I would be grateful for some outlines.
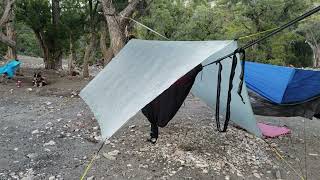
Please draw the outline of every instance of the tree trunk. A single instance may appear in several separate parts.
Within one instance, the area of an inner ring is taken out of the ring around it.
[[[43,56],[43,60],[45,65],[45,69],[61,69],[62,67],[62,52],[60,51],[58,51],[53,48],[52,49],[48,47],[53,47],[52,45],[48,45],[46,41],[45,40],[43,33],[35,31],[36,38],[42,50]]]
[[[8,38],[15,42],[16,42],[16,34],[14,26],[14,11],[12,10],[10,14],[9,22],[6,25],[6,33]],[[7,57],[10,59],[17,59],[17,55],[16,46],[12,47],[9,46],[8,49],[7,53]]]
[[[307,41],[306,41],[312,50],[313,52],[313,67],[317,68],[320,67],[320,45],[315,42]]]
[[[111,39],[111,47],[114,55],[118,54],[120,51],[125,45],[125,41],[126,37],[125,36],[125,27],[121,27],[121,26],[119,23],[118,18],[117,18],[113,16],[107,16],[107,19],[109,32]]]
[[[319,46],[315,46],[314,50],[313,48],[314,60],[314,67],[319,68],[320,66],[320,47]]]
[[[102,52],[104,61],[103,62],[104,66],[105,66],[111,61],[113,57],[113,53],[112,49],[107,47],[107,34],[108,36],[107,28],[105,23],[103,23],[103,25],[101,29],[100,40],[100,48]]]
[[[16,42],[9,37],[2,33],[1,29],[5,24],[10,23],[10,19],[12,18],[12,11],[15,0],[7,0],[6,3],[6,7],[4,8],[4,12],[1,18],[0,19],[0,42],[4,43],[5,44],[10,47],[15,48],[16,44]]]
[[[68,71],[71,76],[74,70],[75,64],[77,58],[76,56],[76,52],[74,44],[74,39],[73,41],[72,37],[70,37],[70,53],[68,63]]]
[[[122,48],[123,48],[126,43],[125,28],[129,23],[128,19],[123,17],[129,17],[133,14],[141,0],[131,0],[125,9],[119,13],[121,15],[119,16],[118,16],[115,8],[112,2],[112,0],[101,0],[103,8],[104,15],[106,20],[107,20],[110,38],[111,40],[111,47],[114,55],[117,55]]]
[[[89,71],[88,67],[90,58],[92,53],[93,53],[94,46],[96,42],[96,35],[95,33],[91,33],[90,36],[90,41],[86,48],[84,57],[83,66],[83,77],[85,78],[89,77]]]

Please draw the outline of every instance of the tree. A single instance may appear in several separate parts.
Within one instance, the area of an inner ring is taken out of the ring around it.
[[[68,51],[69,55],[68,64],[68,72],[70,75],[73,73],[77,59],[76,51],[77,45],[76,41],[77,42],[80,38],[84,32],[85,16],[85,10],[80,0],[65,0],[67,1],[62,1],[61,20],[62,23],[66,30],[67,35],[69,39],[69,47]]]
[[[12,12],[15,1],[16,0],[6,0],[6,2],[7,2],[2,16],[0,20],[0,29],[10,21],[11,18],[12,20]],[[0,42],[1,42],[12,48],[15,48],[16,44],[16,43],[10,36],[6,35],[0,31]]]
[[[115,55],[123,48],[126,43],[126,34],[125,32],[127,25],[128,27],[130,20],[127,18],[132,16],[141,1],[142,0],[132,0],[122,10],[123,11],[117,12],[119,11],[113,3],[112,0],[101,0],[104,14],[105,18],[107,22],[109,33],[111,41],[111,45],[112,53]]]
[[[6,34],[8,38],[15,42],[17,41],[16,31],[15,30],[15,26],[14,22],[15,18],[14,8],[13,7],[9,14],[8,23],[6,25]],[[16,46],[12,47],[8,46],[7,55],[6,55],[8,59],[17,59],[17,51]]]
[[[307,43],[311,48],[313,53],[313,67],[320,67],[320,31],[319,33],[320,25],[320,15],[316,15],[311,18],[307,20],[299,26],[298,32],[302,34],[305,38]]]
[[[68,48],[67,44],[68,40],[66,32],[63,25],[60,22],[60,0],[52,0],[51,5],[48,0],[20,0],[17,4],[17,19],[23,22],[27,25],[33,30],[41,48],[43,56],[46,69],[61,69],[62,65],[61,61],[63,50],[64,49]]]
[[[87,10],[88,18],[87,16],[88,21],[89,37],[89,41],[86,48],[84,57],[83,66],[83,77],[89,77],[89,72],[88,67],[90,59],[90,57],[93,57],[94,51],[94,47],[97,41],[97,26],[100,20],[98,10],[99,12],[99,1],[97,0],[88,0],[87,5]]]

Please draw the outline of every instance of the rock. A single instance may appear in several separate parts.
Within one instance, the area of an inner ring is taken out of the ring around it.
[[[107,159],[112,160],[116,160],[116,157],[113,156],[108,154],[109,153],[103,153],[103,156]]]
[[[133,125],[129,126],[130,129],[132,129],[136,127],[136,125]]]
[[[256,178],[260,179],[262,177],[257,173],[253,173],[253,174]]]
[[[318,156],[318,154],[314,153],[309,153],[309,156]]]
[[[37,157],[39,155],[36,153],[31,153],[25,156],[29,157],[27,158],[33,159]]]
[[[50,176],[48,180],[55,180],[55,176]]]
[[[132,167],[132,165],[131,164],[127,164],[127,167]]]
[[[37,129],[33,131],[32,130],[32,134],[38,134],[39,132],[39,130]]]
[[[19,148],[14,148],[14,151],[18,151]]]
[[[116,150],[109,152],[108,154],[112,156],[116,156],[116,155],[120,154],[120,151]]]
[[[46,105],[50,106],[52,103],[53,102],[46,102]]]
[[[95,178],[95,176],[90,176],[92,177],[88,177],[87,180],[94,180]]]
[[[29,92],[32,92],[34,90],[31,88],[27,88],[28,93]]]
[[[78,112],[77,117],[82,117],[83,116],[80,112],[79,114]]]
[[[52,146],[56,144],[53,140],[51,140],[47,143],[43,144],[43,146]]]
[[[56,120],[58,121],[56,122],[60,122],[62,119],[62,118],[60,118]]]
[[[275,174],[276,175],[276,179],[278,180],[282,179],[281,176],[281,174],[279,170],[277,170]]]
[[[275,148],[276,146],[277,148],[277,144],[275,143],[271,143],[271,147]]]

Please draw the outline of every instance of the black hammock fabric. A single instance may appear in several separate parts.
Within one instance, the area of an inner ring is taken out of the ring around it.
[[[142,113],[147,117],[151,124],[154,124],[160,127],[165,127],[169,122],[175,115],[181,106],[188,95],[194,83],[196,77],[199,72],[202,71],[202,65],[200,64],[189,72],[179,79],[172,85],[156,98],[142,109]]]

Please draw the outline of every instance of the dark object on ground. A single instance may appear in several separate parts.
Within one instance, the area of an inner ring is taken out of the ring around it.
[[[80,73],[76,71],[72,71],[71,74],[71,76],[75,76],[80,75]]]
[[[151,132],[150,136],[151,136],[150,140],[155,138],[155,142],[158,137],[158,127],[165,127],[169,122],[175,115],[180,108],[190,91],[194,83],[195,79],[197,75],[202,69],[202,65],[199,65],[193,69],[181,78],[177,80],[177,81],[161,94],[151,102],[142,109],[143,114],[145,115],[151,124]]]
[[[39,73],[34,73],[33,84],[34,87],[42,87],[48,84],[47,83],[46,81],[42,76],[41,72],[37,72]]]

